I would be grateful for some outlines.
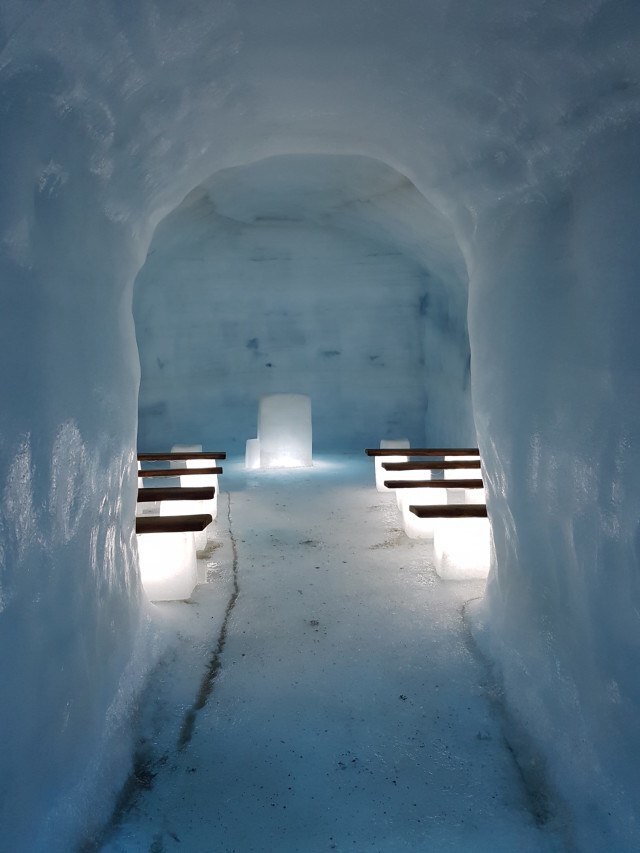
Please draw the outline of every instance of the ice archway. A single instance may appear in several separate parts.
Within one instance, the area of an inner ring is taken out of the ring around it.
[[[398,168],[451,223],[470,273],[469,333],[473,363],[474,416],[486,466],[498,561],[478,620],[486,619],[488,644],[502,668],[507,699],[538,741],[549,746],[549,772],[591,828],[606,831],[617,850],[637,848],[637,752],[640,747],[638,668],[638,398],[639,225],[638,6],[633,2],[545,4],[537,0],[371,3],[218,2],[154,0],[136,7],[118,0],[19,3],[6,0],[1,5],[0,267],[3,285],[0,581],[3,706],[3,833],[12,849],[67,849],[99,800],[96,779],[121,779],[127,749],[113,750],[130,696],[150,656],[131,545],[138,368],[131,312],[131,289],[156,224],[194,187],[218,170],[291,151],[369,156]],[[36,777],[22,768],[38,763]]]
[[[359,451],[382,438],[408,436],[414,445],[430,442],[474,445],[476,438],[471,412],[468,339],[466,323],[468,286],[465,266],[449,223],[423,198],[407,178],[378,161],[363,157],[328,155],[288,155],[218,172],[194,191],[158,226],[134,289],[134,315],[142,372],[140,396],[139,444],[144,447],[169,446],[182,438],[240,453],[255,430],[259,395],[286,389],[309,395],[313,401],[315,449]]]

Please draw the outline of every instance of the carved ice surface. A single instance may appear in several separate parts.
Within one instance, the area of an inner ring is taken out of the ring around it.
[[[261,396],[259,404],[258,421],[258,438],[260,450],[260,468],[283,468],[310,467],[312,463],[312,436],[311,401],[306,395],[281,393]]]

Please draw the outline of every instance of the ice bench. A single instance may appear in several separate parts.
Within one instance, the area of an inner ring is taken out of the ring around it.
[[[205,530],[213,520],[211,514],[194,514],[171,516],[150,516],[136,517],[136,529],[140,570],[142,583],[148,598],[152,601],[180,600],[189,598],[197,582],[197,566],[194,534]]]
[[[138,453],[137,457],[139,462],[160,461],[187,461],[192,459],[205,460],[226,460],[226,452],[220,451],[209,452],[197,451],[183,451],[179,452],[173,451],[172,452],[154,453]]]
[[[402,512],[405,532],[412,538],[433,539],[437,573],[442,577],[465,579],[486,576],[490,564],[491,534],[484,497],[484,482],[478,475],[481,464],[478,448],[412,448],[405,447],[366,449],[366,454],[374,458],[383,473],[382,488],[395,490],[398,504]],[[430,479],[433,471],[442,471],[444,477],[436,480]],[[404,454],[404,458],[398,459],[399,453]]]
[[[386,490],[383,483],[385,475],[383,468],[383,461],[409,462],[409,457],[442,457],[446,455],[456,455],[473,456],[479,453],[478,448],[410,448],[408,439],[396,439],[392,440],[382,440],[379,448],[365,448],[366,455],[373,457],[376,485],[377,490],[382,492]]]
[[[213,521],[217,515],[216,479],[209,475],[215,475],[223,473],[222,467],[215,466],[206,468],[177,468],[149,470],[145,469],[138,471],[139,486],[143,485],[142,480],[148,478],[179,478],[181,488],[164,488],[165,497],[154,499],[160,502],[159,512],[160,516],[175,515],[189,515],[194,513],[203,512],[210,514]],[[203,551],[207,548],[208,532],[204,530],[196,534],[195,541],[197,551]],[[185,497],[186,490],[192,491],[198,488],[210,489],[212,492],[209,497]],[[196,482],[198,486],[186,486],[184,482]],[[148,490],[140,488],[139,492]],[[147,502],[151,502],[151,498],[147,498]]]
[[[402,448],[398,447],[392,448],[373,448],[365,449],[366,456],[375,457],[379,457],[401,455],[419,457],[471,456],[479,455],[479,448],[412,448],[408,446]]]
[[[138,478],[141,479],[167,477],[198,476],[201,475],[215,475],[223,473],[223,468],[218,466],[197,468],[179,468],[157,469],[138,469]]]
[[[167,501],[204,501],[213,499],[216,489],[212,487],[154,488],[155,487],[139,488],[137,500],[138,503]]]

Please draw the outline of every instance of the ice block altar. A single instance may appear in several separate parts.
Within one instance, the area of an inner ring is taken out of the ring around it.
[[[281,393],[261,396],[259,404],[258,427],[258,438],[260,453],[260,468],[312,467],[312,438],[311,401],[307,395]]]

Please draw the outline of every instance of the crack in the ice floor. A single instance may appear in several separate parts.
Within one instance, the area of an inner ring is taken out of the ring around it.
[[[231,513],[231,495],[229,492],[227,514],[229,535],[232,547],[233,561],[232,567],[233,583],[232,593],[226,608],[223,621],[215,648],[206,670],[197,696],[192,706],[186,713],[176,747],[181,751],[188,745],[192,738],[198,713],[205,707],[212,693],[215,681],[222,665],[221,660],[227,637],[228,624],[239,594],[238,575],[238,562],[237,545],[232,526]]]

